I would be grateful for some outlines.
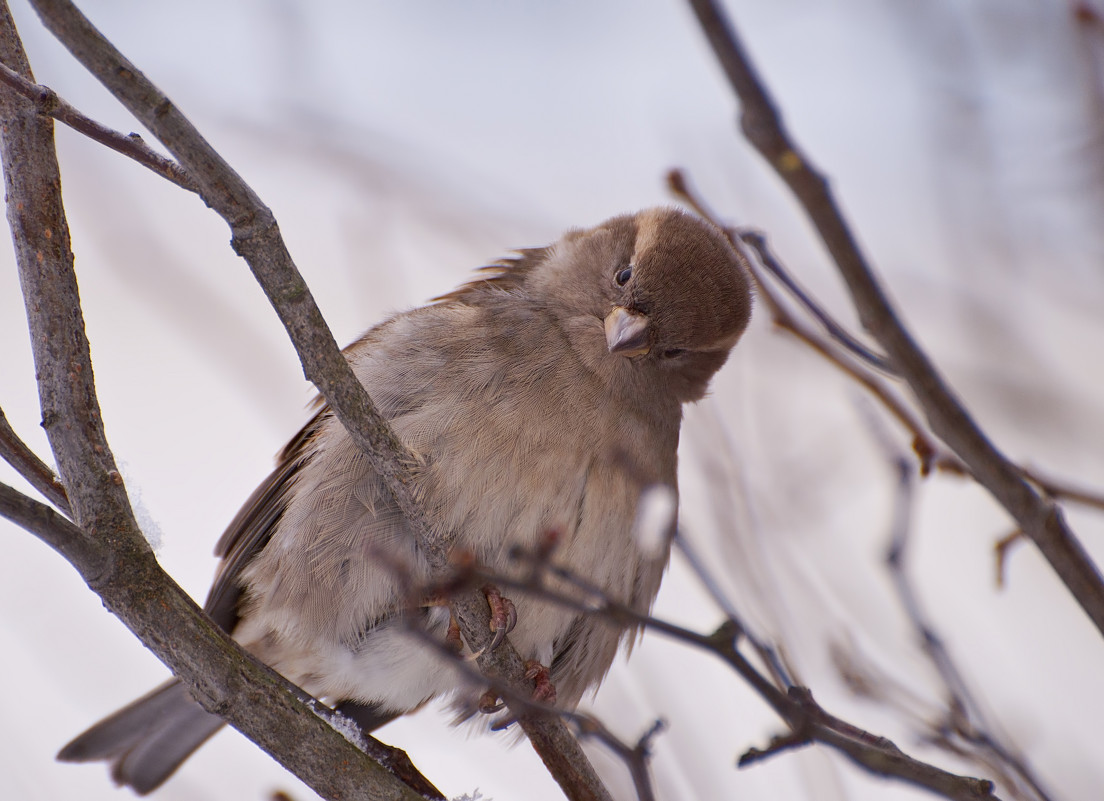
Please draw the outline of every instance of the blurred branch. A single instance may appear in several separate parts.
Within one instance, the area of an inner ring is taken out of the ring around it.
[[[741,767],[789,748],[820,742],[838,751],[869,772],[920,787],[956,801],[991,801],[996,798],[989,780],[959,776],[908,756],[888,739],[871,734],[826,712],[815,702],[809,689],[792,685],[781,687],[761,672],[740,652],[739,641],[749,639],[742,624],[731,616],[712,634],[703,634],[642,613],[614,599],[595,586],[551,561],[552,551],[515,549],[514,556],[523,569],[515,576],[487,571],[470,559],[450,584],[420,590],[418,596],[445,596],[461,587],[490,583],[585,614],[602,617],[619,626],[646,627],[719,656],[767,702],[791,729],[787,734],[775,738],[766,749],[750,749],[740,760]],[[545,714],[558,714],[576,723],[584,734],[595,723],[592,718],[521,698],[509,699],[513,691],[506,687],[504,696],[513,707],[519,704]],[[554,578],[558,584],[580,592],[572,594],[550,586],[545,577]],[[625,758],[629,748],[623,744],[611,750]],[[435,644],[442,654],[447,653],[443,644]]]
[[[1005,575],[1008,556],[1012,548],[1024,541],[1024,537],[1020,529],[1015,529],[1008,534],[998,539],[994,544],[993,548],[994,552],[995,581],[997,588],[1004,588],[1006,580]]]
[[[0,456],[36,489],[67,516],[72,516],[63,485],[56,475],[18,436],[11,427],[2,409],[0,409]]]
[[[714,0],[688,0],[741,105],[741,126],[745,136],[784,180],[811,220],[849,289],[863,325],[884,348],[895,369],[911,387],[935,435],[956,453],[972,474],[1009,513],[1038,548],[1099,630],[1104,635],[1104,581],[1094,563],[1067,525],[1059,508],[1048,498],[1040,494],[1014,465],[994,446],[956,397],[901,321],[858,246],[835,201],[826,180],[799,151],[785,129],[773,101],[745,53],[732,25]]]
[[[1024,756],[1004,742],[996,726],[987,719],[981,705],[974,697],[966,680],[935,626],[926,616],[907,570],[907,556],[912,530],[912,513],[916,475],[911,461],[898,450],[876,416],[868,415],[874,436],[896,476],[893,515],[885,561],[899,601],[923,651],[943,683],[946,694],[945,715],[940,723],[927,722],[927,728],[935,730],[930,739],[948,750],[971,759],[994,773],[1016,798],[1026,801],[1051,801],[1051,796],[1044,790]]]
[[[796,286],[781,262],[769,249],[765,236],[754,231],[726,226],[697,193],[684,173],[676,169],[668,172],[668,186],[672,193],[725,233],[736,247],[743,245],[752,250],[747,259],[756,285],[756,295],[766,306],[774,326],[792,335],[861,385],[874,395],[910,434],[924,475],[936,468],[960,474],[968,474],[965,465],[934,438],[910,406],[883,376],[871,370],[870,366],[880,369],[881,359],[872,360],[862,357],[866,350],[860,343],[858,351],[848,343],[858,342],[849,332],[803,293],[804,305],[827,331],[828,336],[823,336],[790,310],[769,278],[777,278],[787,287]],[[860,357],[853,360],[848,354]]]
[[[197,191],[195,184],[179,164],[161,155],[148,146],[138,134],[125,135],[90,119],[60,97],[50,88],[36,84],[0,63],[0,82],[24,97],[34,102],[38,112],[53,117],[76,131],[134,160],[180,187],[193,192]]]
[[[394,497],[431,568],[441,576],[452,570],[448,560],[450,544],[433,530],[413,491],[410,470],[418,461],[395,436],[340,351],[311,294],[287,250],[271,210],[195,129],[177,107],[108,41],[68,0],[31,0],[47,28],[150,131],[195,180],[201,197],[231,227],[233,249],[246,261],[288,331],[308,379],[313,382]],[[559,719],[521,717],[520,724],[569,799],[606,799],[610,797],[579,745]],[[452,600],[451,608],[470,647],[479,657],[481,671],[519,688],[527,686],[523,661],[508,641],[493,650],[487,649],[492,637],[487,602],[480,593],[470,593]]]
[[[1093,507],[1104,511],[1104,493],[1081,487],[1076,487],[1064,481],[1043,474],[1037,469],[1024,466],[1019,468],[1023,476],[1050,497]]]
[[[708,570],[703,559],[701,559],[686,537],[677,532],[673,544],[682,554],[692,571],[712,598],[728,619],[737,621],[740,617],[734,606],[721,590],[720,586]],[[792,672],[779,656],[776,649],[761,641],[741,625],[741,636],[751,644],[757,655],[768,668],[776,685],[780,687],[789,687],[795,684],[791,676]]]
[[[921,475],[927,475],[934,470],[957,475],[971,475],[967,465],[937,439],[883,376],[871,369],[880,370],[880,362],[867,356],[868,351],[849,332],[797,286],[780,260],[771,252],[764,235],[756,231],[726,226],[699,195],[681,170],[673,169],[667,175],[668,187],[673,194],[725,233],[735,246],[746,245],[754,252],[747,258],[756,286],[757,296],[767,307],[774,325],[802,342],[868,390],[911,435],[913,449],[919,458]],[[1064,500],[1104,510],[1104,493],[1075,486],[1025,466],[1014,465],[1021,475],[1051,498]],[[826,329],[828,336],[823,336],[790,311],[769,278],[776,279],[789,289],[800,293],[801,304]]]
[[[639,801],[655,801],[655,795],[652,786],[648,762],[651,755],[651,747],[653,739],[662,732],[665,727],[664,721],[658,720],[631,746],[625,743],[612,734],[601,722],[593,718],[589,718],[585,721],[579,721],[580,731],[583,735],[597,738],[620,758],[628,767]]]

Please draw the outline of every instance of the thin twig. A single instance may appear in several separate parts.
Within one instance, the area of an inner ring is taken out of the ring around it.
[[[999,538],[994,544],[995,583],[998,588],[1003,589],[1006,582],[1005,577],[1008,555],[1012,548],[1024,542],[1024,536],[1020,530],[1014,529],[1011,533]]]
[[[915,452],[920,460],[921,470],[925,475],[937,467],[945,471],[966,474],[966,467],[934,438],[909,406],[883,377],[850,359],[833,347],[829,341],[818,335],[791,313],[775,294],[769,284],[758,271],[758,265],[767,261],[777,262],[760,236],[748,236],[737,234],[741,240],[747,243],[759,258],[750,260],[761,295],[771,312],[773,324],[797,338],[864,387],[882,403],[911,435]]]
[[[828,182],[801,153],[785,129],[777,108],[746,54],[729,19],[714,0],[688,0],[741,105],[741,126],[745,135],[788,186],[806,212],[836,264],[850,292],[862,324],[881,345],[899,374],[907,381],[924,412],[933,433],[957,454],[972,474],[1010,514],[1039,549],[1100,632],[1104,635],[1104,580],[1096,566],[1068,526],[1060,509],[1027,481],[1019,470],[995,447],[957,398],[903,323],[866,260],[836,204]]]
[[[683,555],[692,571],[724,613],[726,618],[737,621],[739,617],[734,606],[721,590],[719,584],[708,569],[704,561],[698,554],[682,530],[676,532],[673,543]],[[774,680],[779,687],[785,689],[795,685],[791,672],[779,657],[776,650],[760,640],[745,629],[741,634],[752,646],[771,672]]]
[[[67,516],[72,516],[65,490],[59,478],[18,436],[12,428],[2,409],[0,409],[0,457],[6,461],[37,490]]]
[[[668,185],[673,194],[726,234],[736,247],[742,242],[752,250],[747,255],[758,297],[766,306],[774,326],[793,336],[864,387],[879,400],[910,434],[913,449],[919,458],[922,476],[935,471],[962,476],[971,475],[965,463],[934,437],[908,404],[882,376],[849,359],[832,345],[833,341],[844,346],[849,354],[862,356],[846,343],[857,340],[810,298],[803,305],[825,326],[831,338],[822,337],[790,311],[761,270],[760,265],[773,264],[770,275],[789,275],[781,262],[770,250],[764,237],[759,233],[726,226],[693,188],[687,176],[680,169],[668,172]],[[1044,474],[1036,468],[1014,465],[1022,476],[1052,498],[1104,510],[1104,493],[1077,486]],[[830,332],[842,332],[842,336]]]
[[[761,262],[770,272],[826,330],[831,337],[840,343],[851,353],[881,372],[896,376],[896,371],[884,356],[873,351],[849,332],[824,310],[816,302],[783,267],[766,246],[766,238],[761,232],[746,230],[739,233],[740,238],[755,247],[760,256]]]
[[[752,250],[747,255],[758,298],[765,304],[775,327],[790,334],[861,385],[874,395],[911,435],[914,449],[920,461],[922,475],[926,475],[934,469],[966,475],[966,467],[933,436],[906,401],[898,394],[883,376],[871,371],[860,361],[849,358],[846,352],[834,347],[833,340],[842,344],[855,338],[821,309],[820,315],[832,321],[831,330],[845,331],[843,341],[836,337],[824,337],[790,311],[768,279],[774,272],[764,274],[764,267],[767,261],[775,264],[778,272],[784,272],[780,260],[771,253],[764,236],[724,225],[694,189],[689,180],[681,171],[671,170],[668,177],[669,188],[676,196],[725,233],[736,247],[743,245]]]
[[[673,194],[726,234],[736,247],[742,243],[751,249],[747,259],[759,298],[766,306],[775,327],[792,335],[863,386],[882,403],[910,434],[913,448],[920,461],[921,475],[927,475],[933,471],[962,476],[971,475],[967,465],[936,438],[920,420],[911,407],[882,376],[865,368],[861,361],[879,367],[847,344],[858,340],[810,298],[801,303],[827,328],[829,338],[820,335],[791,312],[762,272],[761,265],[773,264],[769,274],[776,277],[789,275],[780,261],[770,250],[761,233],[726,226],[693,188],[687,176],[680,169],[668,172],[668,185]],[[1035,485],[1049,497],[1104,510],[1104,493],[1077,486],[1044,474],[1037,469],[1021,465],[1013,465],[1023,478]],[[833,341],[845,347],[846,352],[861,358],[859,364],[851,360],[832,345]]]
[[[130,158],[180,187],[193,192],[198,191],[195,183],[181,166],[150,148],[138,134],[123,134],[89,118],[59,96],[53,89],[30,81],[5,65],[0,64],[0,83],[34,102],[39,113],[48,115],[97,142]]]
[[[1064,481],[1043,474],[1036,468],[1023,466],[1018,468],[1025,478],[1036,485],[1050,497],[1092,507],[1104,511],[1104,493],[1082,487],[1077,487]]]
[[[656,736],[662,732],[666,725],[663,720],[658,720],[631,746],[618,738],[600,721],[590,716],[576,721],[582,735],[596,738],[621,759],[628,769],[639,801],[655,801],[655,795],[648,763],[651,753],[651,745]]]
[[[471,562],[457,579],[463,583],[475,585],[493,583],[501,588],[517,590],[536,598],[586,614],[604,617],[615,624],[645,627],[712,653],[726,662],[769,704],[790,727],[793,735],[783,737],[790,746],[806,742],[816,742],[834,748],[871,773],[913,784],[957,801],[996,800],[991,781],[956,775],[908,756],[889,740],[869,733],[828,713],[814,701],[808,689],[794,685],[781,690],[740,652],[738,642],[745,638],[744,628],[736,619],[728,619],[712,634],[703,634],[638,611],[611,598],[586,580],[549,561],[549,554],[515,549],[514,553],[524,569],[520,578],[486,571]],[[543,579],[545,573],[583,592],[581,597],[551,588]],[[423,589],[424,594],[448,593],[454,586]],[[576,713],[557,712],[571,719],[578,717]],[[545,706],[540,708],[551,714],[554,710]]]
[[[1017,797],[1023,798],[1026,791],[1034,801],[1052,801],[1026,760],[995,734],[996,730],[973,695],[966,680],[935,627],[924,612],[918,595],[908,575],[907,557],[912,531],[912,513],[916,476],[910,460],[899,451],[876,417],[871,413],[867,416],[874,438],[897,477],[889,544],[886,550],[886,564],[900,603],[916,634],[921,647],[942,681],[948,699],[946,721],[940,728],[945,734],[937,741],[947,743],[953,735],[969,746],[965,754],[994,772]]]
[[[81,529],[55,509],[31,498],[6,484],[0,483],[0,516],[27,530],[68,559],[84,566],[84,571],[93,576],[103,573],[110,569],[110,559],[100,546],[85,536]]]

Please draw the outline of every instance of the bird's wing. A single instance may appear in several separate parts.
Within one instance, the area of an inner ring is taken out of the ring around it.
[[[447,309],[485,302],[487,298],[521,288],[530,272],[548,255],[549,248],[516,250],[516,255],[485,267],[477,279],[436,300],[434,305],[400,315],[371,329],[344,350],[363,380],[372,390],[373,399],[391,424],[406,431],[409,446],[417,448],[419,438],[433,439],[435,419],[431,425],[419,411],[436,382],[433,373],[408,369],[428,347],[422,328],[443,327],[450,339],[455,336]],[[222,559],[204,609],[221,628],[232,632],[239,622],[238,605],[242,594],[241,573],[270,542],[294,498],[296,485],[313,459],[326,459],[315,446],[315,440],[330,421],[331,411],[324,405],[279,454],[276,468],[251,495],[221,537],[214,552]],[[357,490],[357,500],[367,506],[363,513],[373,518],[385,538],[393,538],[402,514],[380,486],[379,491]],[[411,324],[401,335],[394,334],[394,325],[405,321]],[[372,481],[359,483],[362,489]],[[365,492],[373,498],[360,497]]]
[[[223,533],[215,547],[215,555],[223,558],[204,606],[205,611],[225,631],[232,632],[238,622],[238,604],[242,591],[239,581],[242,570],[267,544],[287,505],[292,482],[297,471],[314,454],[308,446],[320,427],[324,417],[329,414],[328,407],[323,407],[279,453],[275,469],[255,490]]]
[[[335,424],[331,410],[320,397],[313,402],[318,411],[277,456],[275,468],[254,491],[225,530],[215,547],[215,555],[222,559],[204,606],[206,612],[224,631],[233,632],[239,622],[239,604],[243,592],[242,573],[267,546],[284,519],[296,495],[296,485],[302,481],[312,462],[330,458],[317,447],[325,429]],[[373,395],[379,409],[393,424],[416,402],[415,397],[426,388],[401,378],[392,358],[375,359],[375,373],[383,372],[383,376],[374,382],[372,370],[362,377],[378,389]],[[394,323],[393,319],[370,330],[344,350],[352,361],[358,352],[384,351],[386,342],[380,334]],[[387,498],[375,498],[366,514],[376,519],[382,527],[393,527],[393,519],[400,515],[397,506]],[[331,439],[329,451],[336,452],[343,436],[338,440]],[[399,318],[416,316],[408,313]]]

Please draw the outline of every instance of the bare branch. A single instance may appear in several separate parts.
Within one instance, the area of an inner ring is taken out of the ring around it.
[[[421,797],[433,801],[447,801],[447,797],[418,770],[404,750],[387,744],[368,734],[363,734],[364,752],[381,765]]]
[[[582,735],[596,738],[621,759],[625,764],[630,772],[639,801],[655,801],[655,794],[648,765],[652,741],[666,727],[664,721],[658,720],[631,746],[619,739],[600,721],[589,715],[576,721]]]
[[[91,362],[72,262],[69,232],[60,194],[60,176],[53,144],[53,121],[36,113],[31,105],[9,93],[0,93],[0,111],[4,117],[0,156],[3,160],[8,215],[21,283],[26,302],[30,335],[38,377],[43,421],[77,524],[104,537],[108,531],[132,531],[143,544],[102,429],[100,409],[95,395]],[[29,67],[5,4],[0,14],[0,60],[29,75]]]
[[[447,547],[435,537],[409,487],[409,468],[418,461],[396,438],[343,357],[310,292],[286,248],[271,210],[198,132],[173,103],[129,61],[67,0],[36,0],[33,4],[46,26],[94,76],[142,122],[194,177],[203,200],[230,225],[234,250],[245,259],[284,324],[303,364],[305,374],[318,388],[394,494],[404,514],[424,541],[434,566],[446,566]]]
[[[747,254],[758,296],[770,312],[773,325],[796,338],[868,390],[910,434],[914,451],[919,458],[921,474],[926,476],[934,470],[954,475],[970,476],[968,466],[934,436],[918,417],[911,407],[878,372],[872,372],[863,362],[881,371],[878,357],[872,360],[866,357],[863,346],[848,332],[812,299],[803,295],[802,304],[827,330],[829,338],[820,335],[790,311],[767,278],[772,275],[788,286],[793,283],[780,260],[771,252],[764,236],[757,232],[726,226],[697,193],[683,172],[676,169],[668,172],[668,185],[673,194],[723,231],[737,247],[741,242],[751,248],[752,254]],[[1104,510],[1104,493],[1073,485],[1026,466],[1014,465],[1022,476],[1050,497]],[[834,341],[860,360],[852,360],[833,346]],[[769,273],[765,274],[761,266],[769,265]]]
[[[668,186],[675,195],[724,232],[737,248],[743,245],[751,249],[747,259],[756,285],[757,296],[766,306],[774,326],[796,338],[873,394],[911,435],[914,449],[920,460],[922,474],[926,475],[936,468],[959,474],[968,474],[965,465],[933,436],[911,407],[881,374],[881,357],[866,358],[864,346],[852,347],[858,341],[841,325],[812,301],[803,304],[828,332],[828,337],[821,335],[792,312],[776,291],[769,278],[787,274],[779,259],[771,252],[764,235],[724,225],[692,187],[687,177],[680,170],[671,170],[668,175]],[[872,372],[867,365],[873,365],[879,372]],[[774,266],[768,272],[765,268],[768,263]],[[834,342],[843,346],[844,350],[834,346]],[[849,353],[859,360],[849,358]]]
[[[64,487],[56,475],[18,436],[11,427],[2,409],[0,409],[0,456],[44,496],[67,516],[71,516],[70,510]]]
[[[773,101],[745,53],[732,24],[713,0],[688,0],[741,105],[741,126],[745,135],[789,187],[807,213],[846,282],[864,327],[879,341],[898,372],[909,384],[926,416],[933,432],[961,458],[972,474],[1009,513],[1032,540],[1102,634],[1104,630],[1104,584],[1099,571],[1064,520],[1061,510],[1034,488],[984,434],[905,327],[873,273],[836,204],[826,179],[812,167],[787,133]]]
[[[40,538],[77,567],[90,583],[113,561],[112,553],[100,543],[88,537],[71,522],[46,505],[27,497],[0,482],[0,514]],[[378,766],[370,760],[354,759],[370,766],[366,772],[358,771],[355,765],[349,765],[345,750],[352,747],[332,730],[326,732],[318,747],[328,748],[327,739],[339,745],[333,759],[342,761],[350,781],[364,787],[364,798],[395,797],[391,794],[379,796],[379,765],[418,794],[416,798],[437,799],[445,798],[414,766],[404,751],[390,746],[367,734],[363,735],[358,745]],[[298,700],[309,704],[317,717],[334,726],[338,714],[311,698],[278,675],[277,680],[283,687],[265,687],[265,696],[290,689]],[[302,726],[287,731],[287,736],[296,740],[315,733]],[[333,765],[320,764],[318,769],[331,770]],[[212,661],[211,670],[217,672],[221,666]],[[236,663],[230,663],[230,673],[237,673]],[[301,772],[295,771],[306,779],[314,778]],[[275,725],[283,725],[287,722],[276,719]],[[349,789],[338,784],[339,792]],[[263,701],[263,697],[253,696],[252,704],[259,698]],[[300,707],[293,707],[298,717]],[[384,781],[382,788],[386,791],[388,784]],[[162,581],[172,582],[166,575]],[[179,595],[184,594],[173,585]],[[262,671],[268,670],[258,663]],[[286,743],[280,743],[285,751]]]
[[[193,192],[197,191],[195,184],[180,165],[156,152],[146,144],[138,134],[125,135],[89,118],[57,95],[52,89],[29,81],[5,65],[0,64],[0,82],[16,92],[34,102],[39,113],[48,115],[105,146],[130,158],[180,187]]]
[[[814,742],[828,745],[873,774],[906,782],[958,801],[996,800],[992,781],[959,776],[908,756],[888,739],[867,732],[826,712],[815,702],[809,689],[790,685],[783,690],[763,674],[739,651],[739,640],[747,639],[740,621],[729,618],[713,634],[703,634],[639,612],[607,596],[601,589],[550,561],[550,552],[515,550],[514,554],[525,569],[520,578],[489,572],[469,561],[464,572],[453,579],[459,584],[423,589],[423,595],[446,595],[465,584],[493,583],[500,587],[514,589],[573,610],[606,618],[615,624],[647,627],[682,642],[704,649],[725,661],[765,700],[788,725],[792,731],[775,739],[766,750],[753,749],[744,756],[748,763],[785,749]],[[517,691],[507,689],[502,697],[510,703],[548,714],[556,714],[577,722],[587,719],[579,714],[557,710],[524,697],[509,699]],[[583,592],[583,597],[551,588],[544,580],[545,573]],[[436,648],[446,654],[444,645],[437,643]]]
[[[916,476],[909,459],[896,448],[875,417],[869,418],[875,438],[897,477],[893,518],[890,528],[890,541],[886,551],[886,564],[900,603],[915,632],[921,648],[934,667],[944,686],[947,698],[945,721],[939,727],[935,741],[978,762],[995,773],[1018,798],[1029,797],[1038,801],[1051,801],[1023,754],[1017,754],[1015,748],[1003,742],[998,730],[987,718],[980,703],[975,699],[966,680],[933,623],[924,612],[907,570],[907,557],[912,531],[911,519]],[[963,743],[965,747],[955,746],[955,742]]]
[[[997,587],[1002,589],[1005,585],[1005,575],[1008,556],[1013,546],[1021,544],[1025,539],[1020,529],[1015,529],[1008,534],[998,539],[994,545],[995,581]]]
[[[967,473],[965,465],[939,443],[918,418],[911,407],[884,378],[852,360],[832,346],[830,341],[818,335],[790,312],[758,270],[758,264],[774,263],[779,271],[782,266],[769,250],[762,235],[737,232],[734,234],[752,248],[760,261],[751,260],[758,287],[770,310],[776,326],[797,338],[864,387],[880,401],[912,436],[915,451],[920,460],[922,473],[926,475],[936,466],[944,470],[963,474]]]
[[[45,426],[77,525],[76,529],[50,509],[10,490],[2,493],[4,514],[41,536],[68,559],[110,610],[187,683],[203,707],[221,715],[327,797],[374,799],[418,796],[346,741],[324,718],[325,710],[303,715],[303,692],[247,654],[212,623],[183,591],[160,569],[136,522],[103,431],[60,190],[60,177],[53,145],[53,122],[21,97],[0,92],[0,159],[3,165],[8,213],[27,311]],[[0,61],[28,76],[31,72],[6,3],[0,5]]]
[[[70,561],[83,566],[82,570],[93,576],[103,573],[108,567],[110,560],[99,545],[85,536],[76,525],[52,508],[24,495],[8,485],[0,483],[0,515],[32,533]]]
[[[895,370],[885,357],[873,351],[851,334],[818,305],[814,300],[783,267],[766,246],[766,237],[759,232],[745,231],[740,234],[741,239],[754,246],[759,254],[761,262],[770,272],[828,332],[835,340],[839,342],[851,353],[880,371],[892,375],[896,375]]]
[[[1044,474],[1036,468],[1024,466],[1019,468],[1025,478],[1036,485],[1050,497],[1093,507],[1104,512],[1104,494],[1099,491],[1075,486],[1071,484]]]
[[[737,621],[740,617],[734,606],[721,590],[719,585],[685,535],[680,531],[675,534],[674,545],[683,555],[691,569],[718,606],[729,620]],[[787,688],[795,684],[790,671],[774,649],[746,630],[741,623],[741,634],[752,646],[759,657],[768,668],[776,685],[781,688]]]

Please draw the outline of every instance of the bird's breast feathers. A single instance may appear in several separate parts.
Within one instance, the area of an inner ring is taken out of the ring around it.
[[[383,347],[366,349],[354,368],[405,444],[423,459],[422,490],[432,516],[449,534],[459,534],[476,555],[498,565],[510,543],[531,545],[547,531],[556,531],[568,550],[580,527],[602,525],[596,548],[627,535],[639,493],[652,483],[674,484],[679,416],[657,421],[626,405],[583,365],[562,331],[551,330],[538,311],[496,315],[495,310],[458,304],[428,308],[391,321]],[[603,322],[595,317],[593,336],[604,344]]]

